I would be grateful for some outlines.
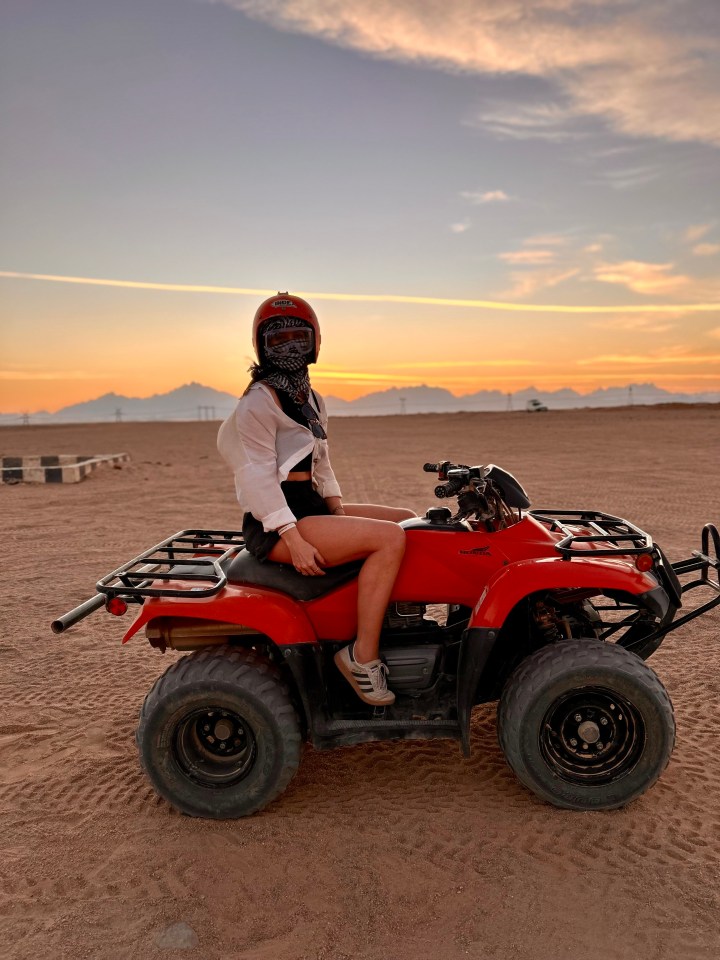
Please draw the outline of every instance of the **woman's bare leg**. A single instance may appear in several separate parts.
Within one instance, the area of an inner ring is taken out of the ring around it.
[[[397,523],[403,520],[413,518],[417,516],[412,510],[406,508],[394,507],[372,504],[343,503],[343,509],[346,516],[362,517],[389,521]]]
[[[366,558],[358,578],[358,629],[353,654],[359,662],[365,663],[378,658],[380,630],[391,592],[403,557],[405,546],[405,533],[396,522],[362,517],[340,516],[314,516],[301,519],[297,526],[302,536],[320,552],[330,567],[356,559]],[[285,563],[291,562],[289,549],[281,540],[268,555],[270,560]]]

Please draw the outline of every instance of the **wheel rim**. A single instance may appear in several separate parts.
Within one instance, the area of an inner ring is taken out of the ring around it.
[[[645,728],[641,714],[632,704],[612,691],[599,687],[587,687],[572,691],[556,700],[546,712],[540,734],[540,748],[545,761],[561,779],[571,783],[598,786],[613,783],[628,774],[638,763],[645,745]]]
[[[257,751],[256,741],[252,729],[245,719],[236,713],[218,706],[211,706],[195,710],[183,717],[176,726],[173,739],[173,751],[177,764],[187,777],[201,786],[213,788],[223,788],[236,784],[249,774],[255,762]]]

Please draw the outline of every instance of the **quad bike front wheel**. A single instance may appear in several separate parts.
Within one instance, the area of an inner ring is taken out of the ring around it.
[[[287,690],[276,668],[266,659],[253,651],[223,647],[191,654],[177,661],[158,679],[143,703],[136,737],[142,765],[157,792],[181,812],[193,816],[219,819],[243,817],[264,808],[284,790],[298,769],[301,747],[299,721]]]
[[[519,780],[539,797],[559,807],[577,810],[600,810],[621,807],[643,794],[658,778],[668,763],[676,739],[672,704],[659,678],[638,656],[620,647],[592,639],[563,641],[541,649],[523,661],[508,680],[498,707],[498,737],[507,761]]]

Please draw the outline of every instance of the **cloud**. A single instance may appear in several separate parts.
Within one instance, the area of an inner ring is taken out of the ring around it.
[[[713,256],[720,252],[720,244],[716,243],[702,243],[695,245],[692,249],[692,253],[697,256]]]
[[[600,321],[591,322],[591,326],[607,330],[617,330],[625,332],[631,332],[651,334],[655,335],[667,332],[675,328],[676,324],[672,322],[668,322],[665,317],[661,320],[654,316],[630,315],[604,318]],[[680,320],[684,315],[680,310],[676,316],[670,320]]]
[[[665,355],[620,355],[612,354],[580,359],[576,363],[581,366],[602,364],[623,365],[627,364],[631,365],[680,364],[701,364],[720,361],[720,354],[690,354],[669,356]]]
[[[493,190],[489,191],[461,191],[460,196],[474,205],[479,205],[496,202],[506,202],[510,200],[510,196],[502,190]]]
[[[416,382],[416,377],[410,376],[375,373],[368,373],[353,371],[342,370],[338,368],[332,369],[325,367],[321,370],[313,374],[313,380],[342,381],[357,383],[370,382],[389,382],[400,381],[408,383],[412,383]]]
[[[0,381],[25,381],[84,380],[97,380],[102,379],[107,375],[94,372],[80,370],[46,371],[11,369],[2,369],[0,373]]]
[[[534,265],[545,264],[554,261],[556,254],[555,250],[531,249],[498,253],[498,259],[504,262],[515,265],[523,265],[521,264]]]
[[[617,190],[622,190],[643,185],[654,180],[659,176],[661,171],[657,166],[649,165],[641,165],[643,166],[628,167],[605,171],[597,178],[599,182],[603,183]]]
[[[687,227],[682,237],[689,243],[695,243],[703,238],[714,227],[714,223],[710,222],[711,223],[698,224]]]
[[[497,254],[497,259],[512,267],[523,267],[522,271],[511,271],[509,275],[513,284],[506,296],[521,298],[530,296],[544,289],[551,288],[560,284],[580,273],[580,266],[573,266],[566,261],[574,258],[568,248],[569,238],[559,233],[532,234],[523,239],[521,249],[501,252]],[[545,269],[528,269],[538,267]],[[555,265],[551,269],[547,269],[551,265]]]
[[[452,233],[459,234],[466,232],[471,228],[471,224],[466,221],[462,222],[458,222],[451,224],[449,228]]]
[[[560,246],[567,243],[567,238],[560,234],[539,234],[525,238],[522,242],[524,246]]]
[[[598,117],[614,129],[633,137],[656,137],[673,141],[698,141],[720,144],[720,39],[708,28],[711,4],[648,3],[644,0],[495,0],[491,3],[463,0],[444,3],[436,0],[337,0],[217,0],[280,29],[302,33],[381,58],[424,65],[449,72],[488,75],[523,75],[550,80],[558,92],[557,102],[533,104],[516,112],[490,107],[478,119],[498,135],[538,135],[548,138],[567,135],[567,124],[578,116]]]
[[[537,360],[505,358],[491,358],[489,359],[479,359],[456,361],[425,361],[392,363],[392,369],[419,369],[436,368],[440,369],[461,368],[474,368],[480,366],[484,367],[488,366],[495,367],[532,366],[537,364]]]
[[[353,293],[318,291],[293,291],[298,296],[313,300],[362,303],[409,304],[506,311],[526,313],[579,314],[612,314],[655,313],[664,314],[718,312],[720,308],[720,286],[711,282],[707,286],[707,295],[716,298],[707,302],[638,305],[550,304],[522,304],[494,300],[436,297],[414,294],[370,293]],[[52,275],[11,271],[0,271],[0,278],[24,282],[33,281],[99,286],[129,290],[239,296],[269,296],[277,290],[227,286],[203,285]],[[559,275],[559,279],[546,273],[547,282],[534,287],[551,286],[580,271],[573,270]],[[531,276],[527,273],[514,275],[525,280],[529,289]]]
[[[718,327],[708,331],[709,336],[719,339],[720,339],[720,327]]]
[[[720,145],[720,90],[717,64],[712,63],[720,50],[720,42],[679,35],[677,47],[673,49],[671,32],[653,34],[650,26],[647,35],[649,47],[646,55],[641,50],[643,31],[638,23],[629,22],[626,71],[619,64],[611,62],[604,66],[583,70],[565,82],[565,86],[578,112],[601,118],[615,130],[633,137],[651,137],[674,141],[699,141]],[[625,44],[618,37],[621,50]],[[647,22],[652,25],[652,13]]]
[[[587,136],[587,132],[572,128],[575,118],[572,110],[557,103],[519,104],[496,102],[492,108],[481,111],[466,121],[466,125],[485,129],[500,139],[525,140],[543,140],[553,142],[561,142],[580,139]]]
[[[597,253],[602,252],[604,246],[600,243],[595,243],[587,245],[583,248],[583,252],[588,253]]]
[[[521,298],[533,295],[542,290],[552,288],[579,274],[579,269],[570,269],[568,270],[541,270],[518,272],[511,272],[512,287],[502,295],[512,298]]]
[[[687,286],[690,282],[690,278],[683,275],[675,275],[671,273],[674,263],[659,264],[636,261],[626,261],[618,263],[598,265],[594,270],[594,278],[603,282],[622,285],[635,292],[649,295],[669,293]]]

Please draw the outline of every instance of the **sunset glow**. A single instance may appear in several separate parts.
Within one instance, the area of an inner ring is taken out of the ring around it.
[[[460,396],[483,389],[511,392],[532,385],[550,391],[570,386],[580,392],[641,381],[683,393],[714,389],[720,385],[720,336],[713,320],[709,325],[703,315],[717,311],[717,305],[708,303],[623,305],[519,304],[394,295],[302,292],[318,306],[324,333],[320,362],[312,371],[313,381],[322,392],[348,400],[393,386],[438,385]],[[0,368],[0,410],[10,413],[31,410],[54,410],[107,393],[140,396],[166,392],[193,380],[236,395],[245,387],[250,361],[250,320],[256,302],[273,291],[264,289],[5,273],[0,277],[21,311],[27,309],[27,325],[9,326],[16,359]],[[31,316],[52,310],[60,323],[42,323],[42,342],[53,361],[39,359]],[[659,329],[652,316],[671,318],[660,330],[667,338],[680,333],[671,346],[646,350],[649,331],[657,342]],[[445,330],[443,335],[406,336],[412,328]],[[384,305],[383,313],[368,315],[365,305],[370,302]],[[627,352],[617,352],[619,321],[626,322],[621,341]],[[509,309],[513,319],[501,322],[497,317]],[[457,343],[462,342],[465,359],[457,358]],[[79,297],[71,292],[79,287],[89,291]],[[174,335],[169,336],[167,322],[172,317]]]
[[[258,301],[282,288],[314,303],[322,325],[322,351],[312,379],[322,392],[348,400],[393,387],[428,385],[462,395],[484,390],[592,390],[646,383],[678,393],[720,392],[720,215],[716,155],[720,142],[720,37],[711,29],[713,0],[694,0],[692,8],[656,7],[574,0],[448,4],[409,0],[232,0],[106,4],[63,6],[39,0],[0,11],[0,51],[4,67],[4,145],[0,174],[3,232],[0,244],[0,415],[59,409],[109,393],[146,398],[194,381],[235,395],[244,389],[252,356],[249,325]]]

